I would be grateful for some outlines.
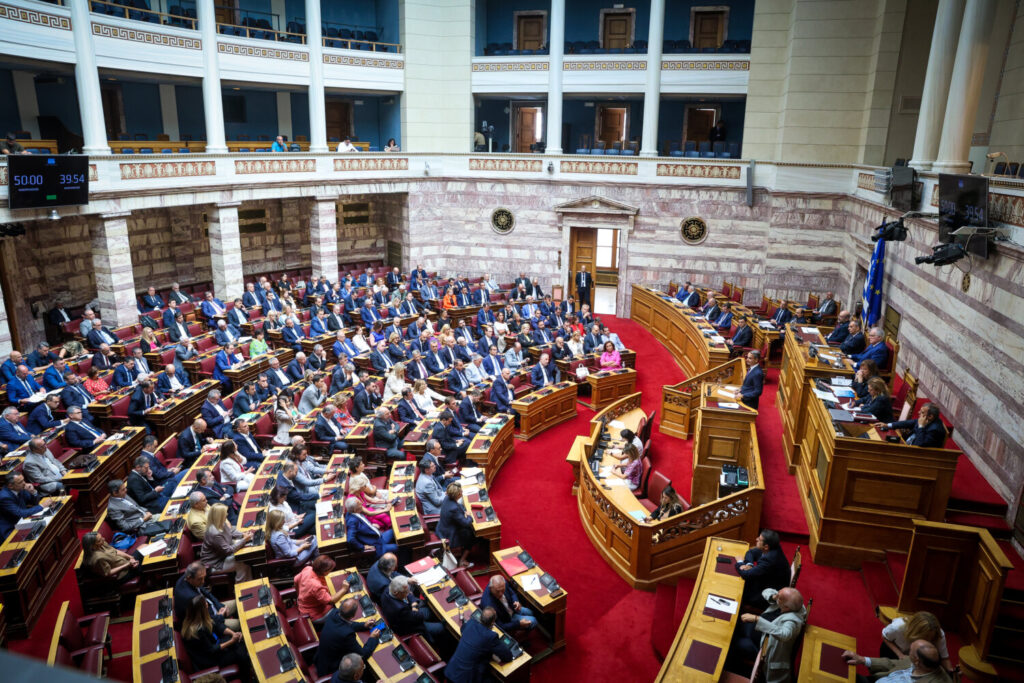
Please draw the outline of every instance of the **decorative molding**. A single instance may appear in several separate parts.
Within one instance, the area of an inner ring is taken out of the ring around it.
[[[976,132],[972,134],[971,146],[988,146],[990,143],[990,134],[987,130],[983,132]]]
[[[202,50],[202,42],[200,38],[186,37],[161,33],[92,22],[92,32],[95,36],[142,43],[151,45],[198,50]]]
[[[483,72],[513,72],[520,71],[524,72],[533,71],[548,71],[549,65],[546,60],[541,62],[536,61],[522,62],[491,62],[473,63],[472,68],[472,72],[476,73]]]
[[[564,160],[560,162],[560,169],[561,173],[584,174],[632,175],[633,176],[637,175],[638,164],[634,162],[608,161],[574,161]]]
[[[741,166],[716,164],[684,163],[675,164],[667,163],[658,163],[656,172],[656,176],[681,177],[688,177],[712,179],[728,179],[737,180],[741,178]]]
[[[0,4],[0,19],[7,19],[44,27],[70,31],[72,27],[70,18],[26,8],[13,6],[5,4]]]
[[[238,45],[230,43],[224,43],[218,42],[217,47],[219,53],[239,56],[258,57],[290,61],[309,62],[309,57],[308,53],[295,50],[275,48],[270,48],[259,46]]]
[[[235,160],[235,174],[240,175],[254,174],[305,173],[316,172],[316,160],[312,158],[276,158],[274,159]]]
[[[1024,196],[999,194],[989,193],[989,219],[1007,224],[1024,227]]]
[[[680,233],[684,242],[692,246],[700,244],[707,239],[709,232],[707,224],[702,218],[694,216],[681,220]]]
[[[358,57],[345,55],[323,54],[323,63],[331,65],[336,65],[393,69],[404,70],[404,60],[373,57]]]
[[[543,169],[543,160],[476,158],[469,158],[469,170],[478,171],[525,172],[541,172]]]
[[[334,171],[338,172],[353,171],[405,171],[409,169],[408,158],[404,157],[389,157],[368,157],[364,158],[348,157],[334,159]]]
[[[505,235],[511,232],[515,226],[515,218],[511,211],[503,207],[499,207],[492,212],[490,223],[493,231],[501,235]]]
[[[873,174],[863,173],[858,173],[857,184],[858,188],[876,192],[874,178]]]
[[[596,195],[591,196],[557,205],[552,209],[557,213],[584,213],[617,214],[635,216],[639,211],[639,207],[634,206]]]
[[[567,61],[563,62],[563,71],[646,71],[648,63],[644,60],[603,60],[601,61]]]
[[[661,67],[663,71],[750,71],[750,64],[749,60],[724,60],[720,61],[716,60],[699,61],[683,60],[662,60]]]
[[[216,175],[216,165],[214,161],[183,161],[181,162],[125,163],[120,164],[121,180],[139,180],[157,178],[165,178],[211,176]]]

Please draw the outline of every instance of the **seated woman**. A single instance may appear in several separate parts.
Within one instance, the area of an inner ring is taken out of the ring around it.
[[[278,396],[277,405],[275,412],[275,418],[277,425],[277,431],[273,439],[273,443],[284,446],[291,444],[291,438],[289,431],[299,419],[300,415],[293,405],[291,397],[288,392],[283,392]]]
[[[457,304],[454,289],[449,287],[446,291],[441,303],[441,308],[447,310],[456,307]]]
[[[287,501],[287,490],[279,486],[275,486],[271,491],[267,508],[268,516],[271,511],[279,511],[284,517],[284,527],[292,536],[300,536],[310,533],[315,525],[315,513],[311,512],[304,517],[295,513]],[[304,524],[308,519],[308,525]]]
[[[407,360],[407,355],[400,336],[397,332],[392,332],[388,338],[388,347],[387,351],[392,362],[397,363],[403,362]]]
[[[944,632],[934,614],[926,611],[919,611],[908,617],[898,617],[882,629],[883,644],[880,653],[882,657],[902,658],[908,656],[911,644],[917,640],[925,640],[933,644],[937,648],[942,667],[946,672],[951,672],[955,669],[950,660],[948,649]]]
[[[601,370],[616,370],[622,368],[622,363],[620,353],[616,350],[613,342],[607,341],[604,345],[602,354],[599,362]]]
[[[195,671],[238,665],[242,669],[246,668],[249,657],[241,632],[225,629],[223,637],[219,639],[214,633],[214,626],[208,602],[202,594],[197,594],[190,602],[181,623],[180,630],[182,641],[193,667]]]
[[[627,462],[626,463],[614,466],[613,471],[614,475],[626,480],[630,490],[635,492],[640,489],[642,472],[642,463],[639,451],[632,443],[628,443],[623,449],[623,453]]]
[[[385,402],[395,396],[400,396],[403,390],[409,386],[405,378],[405,364],[400,361],[396,361],[387,374],[387,378],[382,398]]]
[[[370,351],[370,347],[367,338],[367,331],[365,327],[360,325],[357,328],[356,332],[350,340],[360,353],[365,353]]]
[[[585,329],[583,325],[576,314],[568,314],[566,318],[566,323],[573,331],[578,333],[582,341],[582,337],[585,333]]]
[[[283,321],[280,318],[279,310],[274,309],[269,310],[262,326],[262,330],[277,330],[284,327]]]
[[[310,537],[298,543],[290,537],[285,526],[286,518],[284,513],[279,510],[268,510],[265,526],[265,536],[277,559],[293,558],[295,568],[301,567],[318,555],[318,547],[315,537]]]
[[[868,395],[863,398],[859,398],[852,401],[852,406],[863,412],[870,413],[880,422],[890,423],[893,419],[892,400],[888,390],[888,385],[879,377],[872,377],[867,383]]]
[[[868,383],[871,378],[879,376],[877,365],[873,359],[864,359],[861,363],[855,374],[851,385],[851,389],[856,392],[858,398],[864,398],[868,396]]]
[[[220,452],[220,474],[221,484],[231,485],[239,492],[246,491],[251,485],[255,477],[255,467],[245,468],[245,458],[238,452],[236,443],[230,439],[221,443]]]
[[[370,342],[375,348],[379,342],[385,340],[386,336],[383,331],[383,324],[379,319],[372,324],[369,343]]]
[[[348,495],[356,497],[362,503],[366,519],[376,527],[382,530],[391,529],[391,518],[390,511],[395,501],[388,502],[386,492],[382,492],[370,483],[369,479],[361,470],[348,478]]]
[[[574,329],[572,335],[567,343],[567,346],[572,356],[572,357],[579,358],[584,355],[584,348],[581,334]]]
[[[682,501],[678,494],[670,484],[664,488],[661,495],[658,508],[652,512],[646,521],[654,521],[680,514],[684,511]]]
[[[349,397],[341,393],[337,393],[330,399],[335,407],[332,417],[340,427],[347,429],[355,426],[358,422],[348,413],[347,405]]]
[[[109,392],[109,385],[108,381],[100,377],[101,371],[97,366],[91,366],[88,372],[88,378],[82,381],[82,386],[94,396],[100,396]]]
[[[294,582],[297,592],[297,606],[300,613],[309,616],[313,621],[315,627],[321,627],[325,618],[330,611],[349,591],[349,586],[347,582],[343,582],[339,591],[332,593],[327,583],[326,577],[335,569],[336,565],[335,561],[327,555],[318,555],[311,564],[305,567],[296,575]]]
[[[112,547],[101,534],[94,532],[89,532],[83,535],[81,543],[84,555],[83,563],[95,576],[113,581],[119,584],[139,575],[142,556],[137,551],[131,555]]]
[[[442,402],[445,397],[431,389],[423,379],[417,379],[413,385],[413,399],[418,409],[425,414],[437,410],[437,402]]]
[[[477,540],[473,527],[473,520],[466,512],[462,498],[462,488],[459,483],[454,482],[449,484],[446,490],[446,497],[441,506],[440,515],[436,530],[437,536],[448,541],[450,547],[453,553],[458,553],[460,567],[471,567],[467,559],[470,550]]]
[[[564,338],[560,336],[555,339],[555,343],[551,350],[554,360],[564,360],[572,358],[573,354],[570,348],[565,343]]]
[[[250,358],[268,353],[269,349],[268,345],[265,340],[265,331],[261,328],[255,331],[254,337],[250,343],[249,348],[249,356]]]
[[[255,531],[248,530],[244,534],[235,530],[228,520],[228,507],[220,503],[216,503],[209,508],[208,523],[201,548],[199,560],[211,571],[235,571],[236,582],[249,581],[252,577],[251,569],[247,564],[235,561],[235,553],[251,541]]]
[[[622,440],[627,443],[631,443],[635,446],[642,456],[644,452],[644,445],[642,440],[630,429],[622,429],[619,435]]]
[[[160,348],[160,345],[152,328],[143,326],[141,337],[139,344],[142,349],[143,353],[157,352]]]

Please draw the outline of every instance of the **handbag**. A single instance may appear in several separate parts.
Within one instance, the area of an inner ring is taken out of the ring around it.
[[[136,536],[127,534],[122,532],[115,532],[110,545],[116,549],[126,551],[133,546],[136,541]]]
[[[458,561],[449,549],[447,539],[443,543],[443,553],[441,559],[441,567],[449,573],[458,567]]]

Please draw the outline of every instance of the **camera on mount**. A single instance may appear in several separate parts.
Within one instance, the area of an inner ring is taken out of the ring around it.
[[[965,247],[958,243],[952,242],[933,247],[932,254],[915,258],[915,264],[932,264],[937,267],[953,263],[963,258],[966,254]]]

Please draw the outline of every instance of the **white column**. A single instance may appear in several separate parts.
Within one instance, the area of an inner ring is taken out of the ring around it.
[[[316,197],[313,202],[310,217],[310,248],[312,267],[312,278],[316,279],[323,275],[332,284],[338,277],[338,255],[337,234],[336,197]]]
[[[213,0],[197,2],[199,25],[202,40],[203,60],[203,73],[202,84],[204,115],[206,131],[206,153],[227,153],[224,124],[222,94],[219,72],[219,63],[217,43],[217,28]]]
[[[39,110],[34,80],[35,74],[31,72],[15,70],[11,71],[15,97],[17,101],[18,112],[22,130],[30,132],[34,140],[41,138],[38,123]]]
[[[983,82],[996,6],[995,0],[967,0],[960,32],[943,122],[942,135],[935,163],[931,169],[937,172],[954,173],[966,173],[970,167],[968,159],[979,97]]]
[[[327,140],[323,64],[323,49],[320,0],[306,0],[306,33],[309,52],[310,73],[309,98],[310,132],[310,152],[328,152]]]
[[[565,0],[551,0],[549,51],[549,77],[547,107],[547,117],[546,154],[562,154],[562,113],[563,95],[562,88],[564,44],[565,40]]]
[[[292,131],[293,126],[291,105],[290,92],[276,92],[277,117],[278,119],[277,134],[285,136],[288,142],[294,141]]]
[[[100,313],[105,325],[112,328],[139,323],[127,220],[132,212],[120,212],[102,215],[90,223],[92,258],[97,295],[100,303]]]
[[[11,332],[8,321],[8,315],[5,308],[2,289],[0,289],[0,356],[7,357],[13,349],[13,344],[11,336]]]
[[[91,34],[91,21],[88,1],[71,2],[71,13],[73,36],[76,54],[75,73],[76,87],[84,142],[82,152],[89,155],[110,154],[105,128],[98,72],[93,41]]]
[[[650,13],[650,24],[648,40],[647,66],[642,136],[640,156],[658,156],[658,131],[660,107],[660,84],[663,38],[665,0],[651,0]]]
[[[239,201],[213,205],[207,213],[214,295],[225,302],[241,295],[244,290],[243,263],[239,232],[238,213]]]
[[[179,122],[176,104],[176,92],[174,84],[159,84],[159,92],[163,133],[167,135],[171,141],[180,140]]]
[[[913,153],[910,165],[921,170],[930,170],[938,152],[939,142],[956,52],[956,46],[962,22],[965,0],[940,0],[937,10],[918,119]]]

